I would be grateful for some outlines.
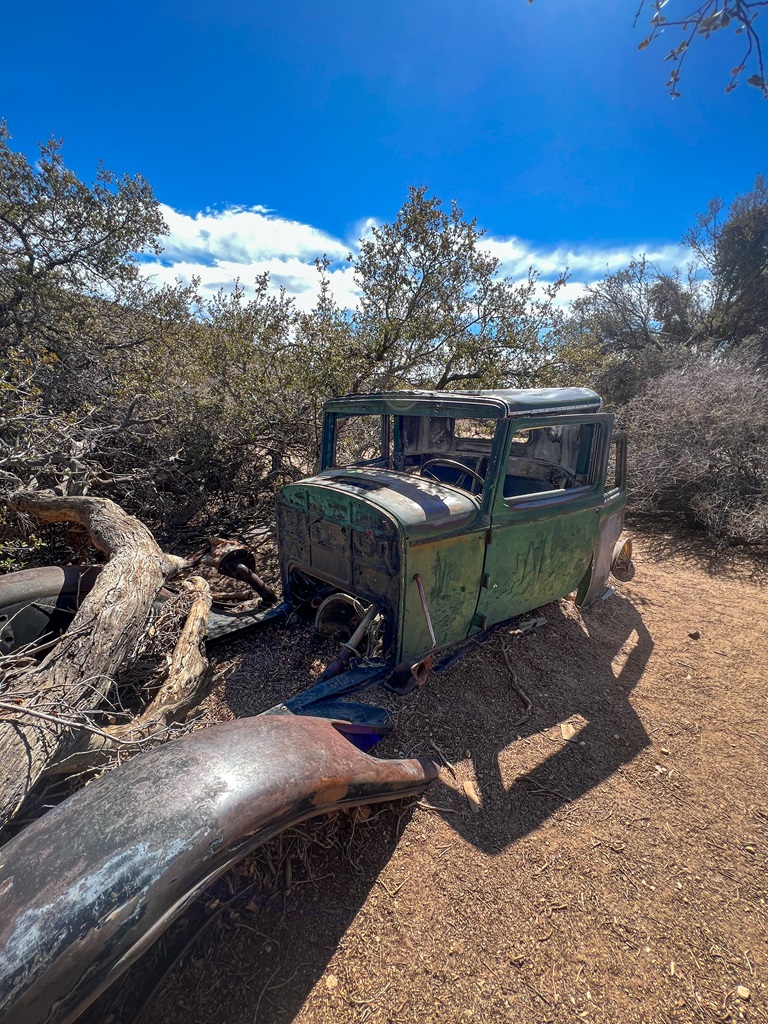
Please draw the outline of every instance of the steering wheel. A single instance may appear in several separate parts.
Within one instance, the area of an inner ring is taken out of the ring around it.
[[[424,476],[431,466],[437,465],[441,465],[460,470],[461,474],[458,479],[455,486],[459,486],[463,488],[459,481],[463,480],[466,476],[473,478],[479,485],[481,489],[484,487],[484,478],[478,473],[456,460],[445,458],[431,458],[421,465],[419,471],[419,475]],[[431,478],[438,482],[443,482],[434,474],[430,474]]]

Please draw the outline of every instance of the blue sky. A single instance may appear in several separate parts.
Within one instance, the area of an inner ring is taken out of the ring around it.
[[[663,55],[678,35],[638,53],[642,32],[631,27],[638,0],[472,0],[437,0],[339,3],[160,0],[156,3],[64,5],[43,0],[32,9],[14,5],[4,12],[4,51],[0,75],[0,115],[5,116],[17,147],[33,155],[37,139],[62,136],[68,165],[87,178],[99,159],[116,171],[140,172],[152,183],[174,229],[159,276],[188,275],[198,266],[209,289],[266,268],[291,289],[309,296],[312,257],[324,249],[337,258],[336,285],[342,298],[353,292],[342,258],[369,222],[393,218],[410,184],[425,184],[444,200],[454,199],[487,230],[507,272],[516,275],[528,261],[550,276],[567,262],[576,282],[596,279],[631,253],[646,250],[661,263],[685,257],[676,247],[682,233],[715,193],[727,199],[750,188],[757,171],[768,171],[768,104],[746,83],[726,97],[728,70],[738,60],[739,41],[726,31],[690,51],[679,101],[666,96]],[[670,17],[693,5],[692,0],[669,0]]]

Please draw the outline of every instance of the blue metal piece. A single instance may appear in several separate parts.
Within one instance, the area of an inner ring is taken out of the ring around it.
[[[348,740],[360,750],[367,751],[393,728],[390,714],[386,709],[354,701],[346,701],[341,698],[369,689],[385,680],[392,671],[383,661],[376,660],[352,667],[342,674],[320,682],[308,690],[288,699],[280,707],[296,715],[324,718],[351,724],[349,728],[340,729]]]
[[[375,728],[381,735],[392,730],[391,715],[387,709],[359,702],[331,698],[327,698],[310,705],[297,713],[314,717],[318,717],[347,722],[363,726]]]
[[[392,667],[377,659],[351,668],[339,675],[323,681],[285,701],[285,705],[295,714],[314,714],[308,708],[327,698],[336,698],[362,692],[382,682],[392,671]]]

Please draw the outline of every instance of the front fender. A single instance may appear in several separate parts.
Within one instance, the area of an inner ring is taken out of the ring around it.
[[[304,819],[343,807],[398,798],[421,792],[438,772],[430,760],[378,760],[354,748],[329,720],[288,715],[265,715],[206,728],[134,758],[63,802],[0,849],[0,1020],[5,1024],[69,1024],[160,935],[202,888],[268,838]]]

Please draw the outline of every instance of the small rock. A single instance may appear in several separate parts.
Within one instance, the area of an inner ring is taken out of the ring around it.
[[[620,735],[618,734],[613,734],[613,739],[617,741],[620,740]]]
[[[747,844],[745,848],[747,852],[754,853],[755,849],[754,845],[748,844]]]
[[[576,730],[572,724],[568,722],[564,722],[560,726],[562,738],[566,740],[572,740],[576,735]]]
[[[750,989],[743,985],[739,985],[736,989],[736,994],[738,998],[744,1001],[749,1001],[751,993]]]
[[[671,753],[669,749],[665,747],[661,747],[661,753],[665,755],[670,755],[670,753]]]
[[[326,988],[330,990],[337,988],[338,984],[338,980],[336,976],[332,974],[330,974],[326,977],[325,982]]]
[[[689,637],[694,640],[699,640],[701,635],[699,630],[694,630],[687,633]]]

